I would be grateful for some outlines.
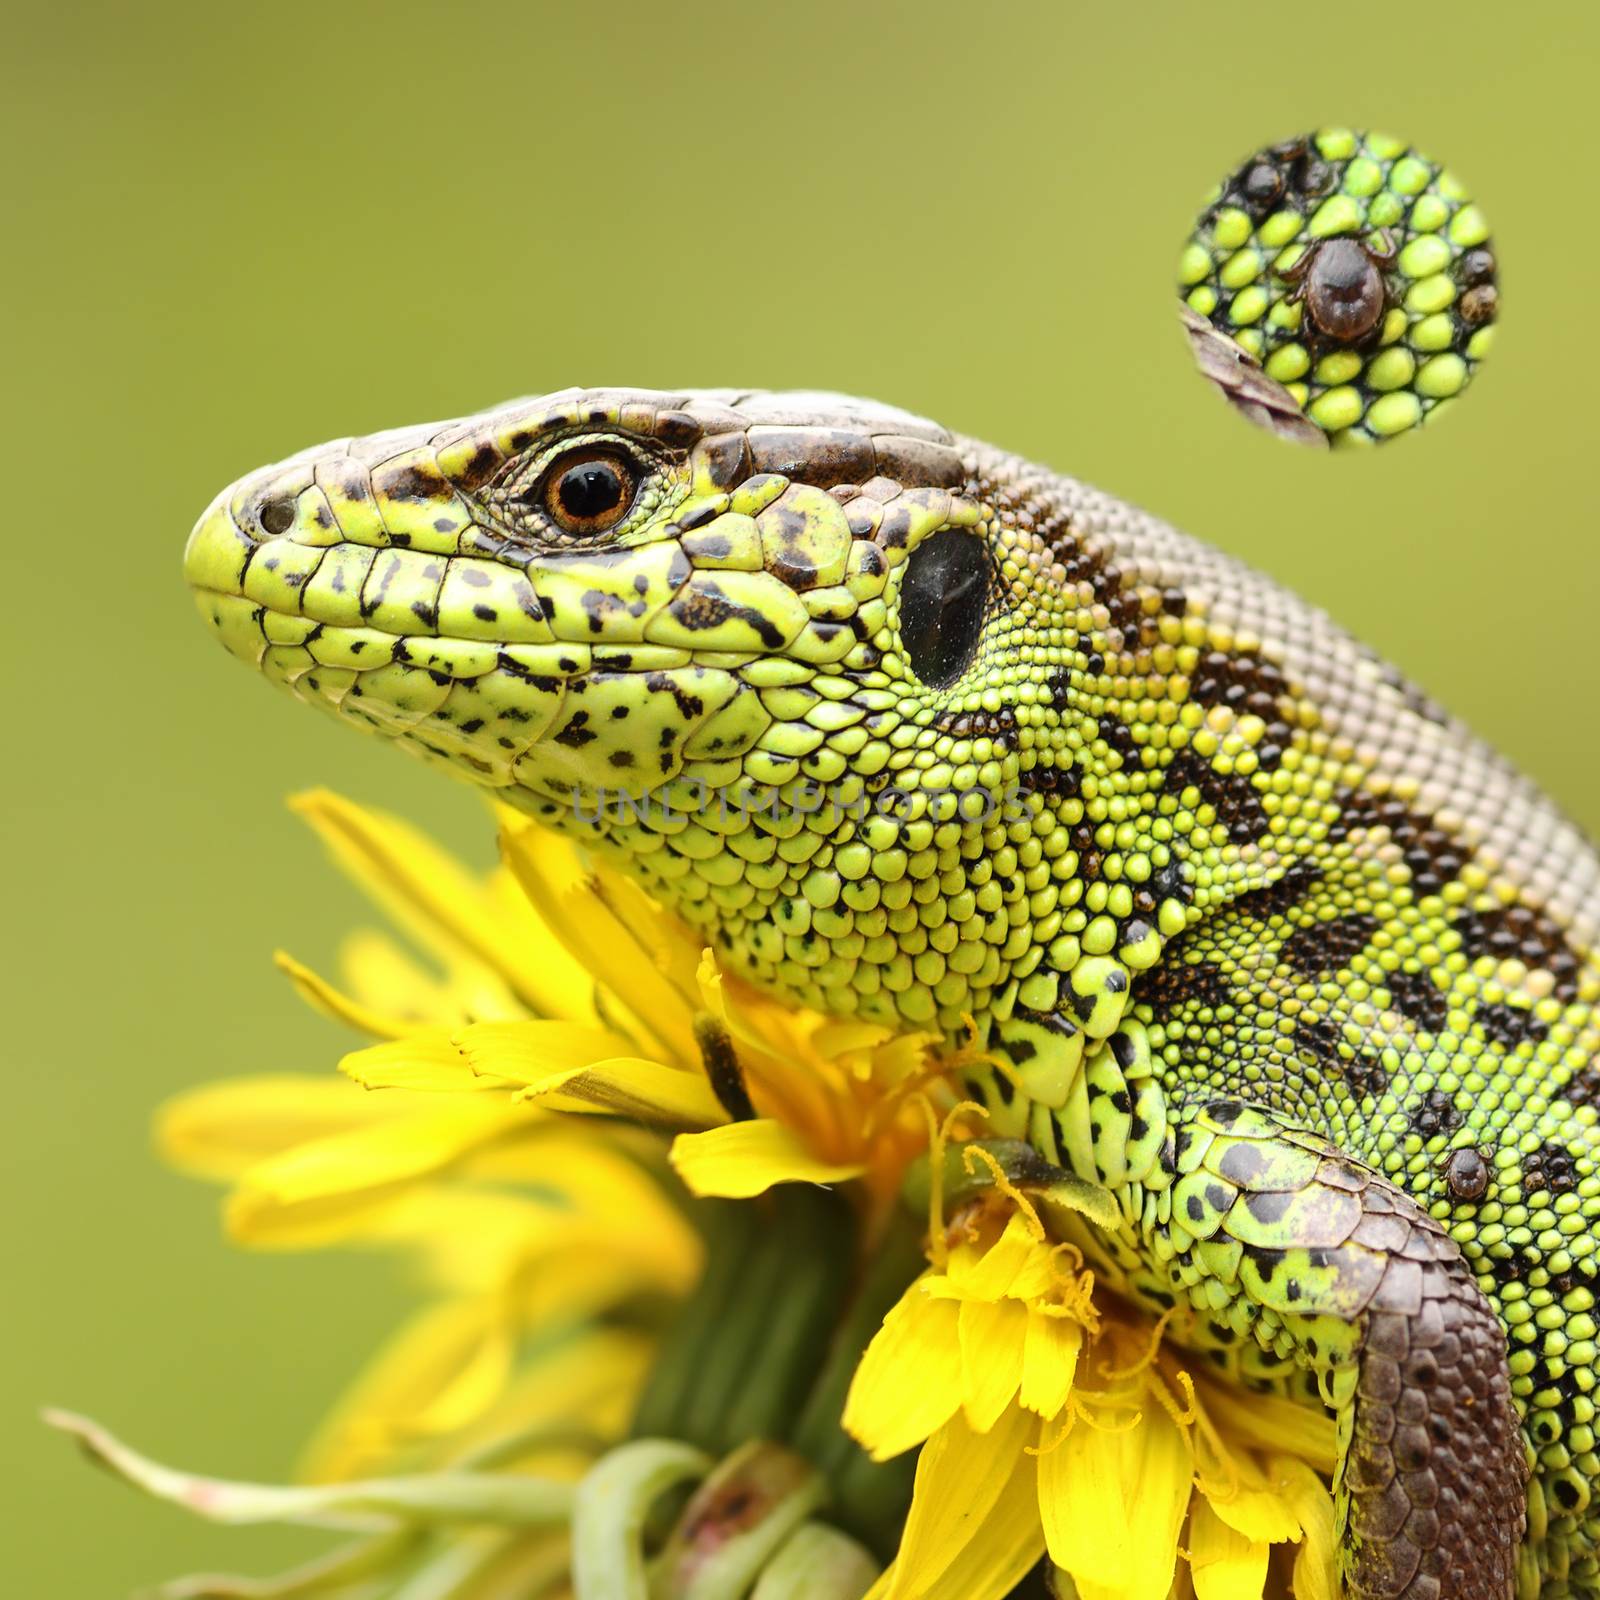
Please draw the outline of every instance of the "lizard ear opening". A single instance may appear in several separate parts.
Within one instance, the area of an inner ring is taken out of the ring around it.
[[[910,554],[900,587],[899,632],[908,663],[919,680],[933,688],[943,688],[954,682],[971,662],[980,638],[990,593],[990,562],[982,539],[955,529],[946,529],[929,536]]]

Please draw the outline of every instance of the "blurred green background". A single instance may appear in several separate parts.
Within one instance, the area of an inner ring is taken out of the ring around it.
[[[1267,567],[1332,610],[1530,768],[1584,821],[1596,826],[1596,458],[1590,358],[1597,251],[1593,93],[1600,29],[1590,5],[1289,7],[1269,15],[1183,6],[757,4],[167,4],[55,5],[13,13],[0,129],[7,158],[5,435],[16,474],[10,501],[7,1017],[3,1184],[6,1312],[0,1322],[1,1591],[108,1598],[177,1570],[269,1563],[301,1546],[286,1537],[197,1527],[93,1474],[33,1420],[42,1401],[87,1409],[159,1455],[218,1473],[281,1475],[317,1416],[407,1301],[380,1260],[238,1255],[219,1239],[214,1193],[160,1171],[147,1148],[151,1108],[204,1078],[270,1068],[328,1070],[346,1040],[299,1007],[268,961],[277,944],[319,962],[364,910],[280,804],[285,791],[319,782],[410,814],[486,861],[489,830],[471,795],[254,683],[205,636],[177,575],[183,536],[215,490],[251,466],[331,436],[452,414],[571,382],[834,387],[888,399],[1088,477]],[[1370,455],[1317,460],[1253,433],[1198,385],[1171,310],[1174,261],[1204,190],[1245,151],[1324,120],[1392,129],[1453,164],[1488,210],[1502,262],[1504,326],[1478,388],[1438,430]]]

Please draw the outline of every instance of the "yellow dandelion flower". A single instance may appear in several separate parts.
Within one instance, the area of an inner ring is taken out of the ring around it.
[[[1171,1316],[1152,1323],[1097,1287],[1073,1244],[1054,1238],[1040,1211],[1061,1202],[1061,1189],[1037,1205],[1011,1183],[987,1149],[970,1145],[964,1154],[992,1168],[993,1186],[946,1229],[934,1190],[929,1266],[890,1311],[856,1368],[843,1425],[880,1461],[921,1445],[913,1497],[897,1559],[872,1590],[872,1600],[977,1600],[1005,1596],[1044,1557],[1081,1600],[1263,1600],[1275,1545],[1299,1545],[1293,1564],[1294,1593],[1303,1600],[1335,1596],[1331,1506],[1319,1474],[1332,1472],[1333,1425],[1281,1399],[1251,1395],[1247,1404],[1191,1371],[1164,1337]]]
[[[939,1039],[792,1009],[725,974],[695,937],[639,890],[514,814],[501,815],[501,866],[476,876],[401,821],[316,792],[295,805],[416,950],[369,930],[344,942],[336,982],[281,954],[278,963],[307,1001],[373,1040],[342,1058],[340,1078],[277,1075],[224,1081],[183,1096],[161,1114],[158,1140],[173,1163],[230,1186],[224,1218],[237,1243],[263,1249],[354,1247],[401,1252],[429,1296],[319,1429],[300,1489],[205,1480],[157,1466],[78,1418],[58,1418],[104,1463],[147,1490],[223,1521],[294,1520],[355,1535],[333,1555],[278,1580],[186,1579],[167,1596],[603,1600],[800,1600],[1003,1600],[1027,1580],[1069,1600],[1333,1600],[1332,1424],[1299,1406],[1232,1386],[1182,1350],[1178,1318],[1151,1319],[1098,1285],[1072,1240],[1110,1197],[984,1135],[982,1111],[958,1100]]]
[[[632,883],[603,867],[581,864],[573,848],[509,810],[501,813],[502,868],[480,882],[405,824],[319,791],[295,803],[343,866],[446,970],[443,985],[370,936],[347,947],[342,990],[284,955],[279,963],[315,1006],[385,1041],[346,1056],[341,1069],[365,1087],[451,1091],[501,1089],[551,1110],[608,1112],[679,1132],[670,1158],[692,1193],[744,1198],[781,1183],[861,1181],[861,1193],[880,1209],[892,1201],[909,1161],[927,1145],[920,1095],[941,1092],[948,1068],[932,1061],[933,1036],[794,1010],[724,973],[691,933]]]

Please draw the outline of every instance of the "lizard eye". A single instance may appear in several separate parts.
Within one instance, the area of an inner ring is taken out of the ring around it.
[[[604,532],[621,522],[632,504],[638,485],[638,477],[631,465],[615,452],[589,447],[572,451],[556,459],[544,474],[539,492],[545,512],[564,532],[577,535]]]
[[[937,689],[954,681],[972,660],[981,634],[989,592],[989,564],[986,550],[980,538],[948,528],[927,538],[910,556],[900,589],[899,629],[902,642],[912,670],[921,681]]]

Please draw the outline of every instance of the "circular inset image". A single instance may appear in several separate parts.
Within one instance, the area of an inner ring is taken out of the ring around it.
[[[1329,127],[1267,147],[1242,162],[1208,197],[1181,257],[1179,280],[1182,318],[1200,371],[1250,420],[1288,439],[1318,446],[1366,445],[1397,437],[1435,419],[1468,386],[1491,344],[1498,305],[1496,261],[1484,216],[1452,173],[1396,138]]]

